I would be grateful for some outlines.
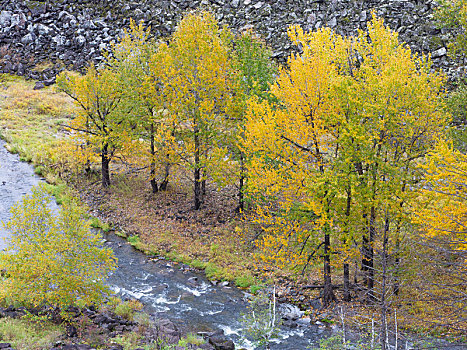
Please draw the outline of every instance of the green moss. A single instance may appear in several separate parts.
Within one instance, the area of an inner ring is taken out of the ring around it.
[[[44,172],[45,169],[43,168],[45,167],[39,166],[34,169],[35,174],[40,175],[38,176],[42,176]]]
[[[259,291],[265,287],[265,284],[254,284],[250,286],[250,291],[252,294],[256,294]]]

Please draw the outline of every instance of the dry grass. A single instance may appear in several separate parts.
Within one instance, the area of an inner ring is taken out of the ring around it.
[[[69,120],[74,108],[71,100],[63,94],[54,92],[52,87],[41,90],[33,90],[34,83],[13,77],[8,77],[0,83],[0,134],[8,143],[8,149],[13,153],[19,153],[22,160],[30,161],[39,166],[49,164],[53,157],[51,152],[59,143],[64,134],[64,130],[61,125]]]

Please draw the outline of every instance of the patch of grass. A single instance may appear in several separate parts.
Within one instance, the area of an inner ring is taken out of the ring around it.
[[[99,218],[95,217],[91,217],[90,220],[91,227],[95,228],[96,229],[100,229],[105,232],[109,232],[111,229],[111,225],[100,220]]]
[[[104,305],[104,309],[107,309],[124,318],[131,321],[135,320],[135,315],[140,312],[143,308],[143,304],[137,300],[131,300],[123,301],[117,297],[110,297],[108,302]]]
[[[57,184],[46,184],[46,188],[49,194],[55,197],[55,200],[58,205],[71,202],[73,200],[73,196],[70,191],[66,184],[62,182],[63,183]]]
[[[51,87],[40,90],[33,90],[34,84],[21,78],[1,74],[0,85],[2,89],[2,99],[0,99],[0,136],[9,143],[8,148],[12,153],[18,153],[22,160],[31,162],[36,166],[40,166],[41,175],[47,178],[48,173],[60,173],[62,169],[60,164],[65,156],[58,151],[64,136],[62,124],[67,122],[74,111],[73,101],[63,94],[55,93]],[[48,178],[52,180],[53,176]]]
[[[244,274],[241,275],[236,277],[235,279],[235,283],[238,287],[243,288],[247,288],[257,283],[257,281],[255,277],[248,271],[245,271]]]
[[[250,285],[250,291],[252,294],[256,294],[256,293],[266,287],[265,286],[264,284],[252,284],[254,285]]]
[[[197,269],[205,269],[206,267],[206,263],[200,260],[195,258],[194,260],[193,258],[189,264],[189,265]]]
[[[137,312],[141,311],[143,307],[142,303],[136,300],[129,300],[121,303],[116,306],[114,312],[118,315],[128,320],[133,321],[134,317]]]
[[[189,333],[179,341],[178,346],[180,346],[185,347],[189,345],[193,345],[198,346],[206,343],[206,341],[202,338],[198,336],[191,333]]]
[[[40,166],[38,166],[34,169],[34,173],[40,176],[43,176],[44,171],[44,167]]]
[[[118,336],[113,339],[114,342],[122,346],[124,350],[132,350],[139,347],[142,340],[142,336],[134,332],[130,332],[132,333],[126,333]]]
[[[44,321],[39,323],[21,319],[2,318],[0,321],[0,341],[11,343],[15,349],[41,350],[44,349],[51,348],[56,341],[60,338],[64,331],[63,327]]]

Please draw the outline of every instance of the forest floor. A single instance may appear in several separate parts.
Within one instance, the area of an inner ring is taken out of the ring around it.
[[[315,320],[326,322],[340,322],[338,310],[343,306],[348,311],[347,318],[355,320],[355,324],[367,324],[376,308],[368,307],[363,302],[341,303],[328,309],[321,309],[319,299],[319,288],[315,289],[308,287],[321,284],[322,266],[318,261],[306,271],[305,276],[297,275],[293,265],[287,270],[273,269],[262,264],[257,258],[253,239],[257,229],[235,212],[235,189],[214,190],[208,187],[206,199],[201,209],[196,212],[193,208],[190,183],[184,181],[169,186],[168,190],[153,194],[144,173],[138,173],[122,168],[112,175],[112,186],[106,190],[101,187],[97,172],[88,176],[68,174],[66,158],[69,154],[61,151],[62,138],[66,133],[63,127],[73,115],[74,108],[70,100],[50,88],[33,90],[33,84],[15,77],[3,76],[0,80],[0,133],[8,143],[9,151],[20,154],[23,160],[31,162],[36,166],[36,172],[44,177],[50,184],[56,184],[58,198],[63,192],[65,179],[74,194],[89,206],[90,213],[108,226],[96,221],[95,226],[106,226],[125,236],[132,245],[148,254],[160,256],[204,270],[208,278],[219,281],[224,280],[231,281],[241,288],[249,289],[253,292],[265,285],[275,284],[279,301],[293,303],[301,307]],[[441,335],[463,336],[467,329],[465,323],[455,330],[428,323],[421,316],[418,303],[411,312],[406,312],[406,317],[401,316],[400,328]],[[441,311],[434,306],[426,317],[432,317]],[[407,291],[407,295],[414,295],[416,291]],[[333,282],[337,284],[342,283],[337,277]],[[340,291],[336,289],[337,297],[341,299]],[[366,321],[358,321],[361,315]],[[336,276],[341,276],[336,268]]]

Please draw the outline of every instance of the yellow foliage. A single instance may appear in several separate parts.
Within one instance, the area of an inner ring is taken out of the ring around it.
[[[413,221],[421,226],[427,235],[431,237],[444,236],[451,237],[456,248],[466,250],[467,248],[467,156],[460,151],[453,149],[452,145],[445,141],[440,141],[437,146],[428,156],[425,163],[420,166],[426,171],[424,186],[419,190],[419,195],[416,199]]]
[[[406,205],[414,195],[409,184],[421,177],[416,163],[433,145],[448,120],[442,99],[444,75],[431,72],[429,60],[411,53],[410,49],[399,43],[397,34],[384,26],[382,19],[374,18],[367,24],[368,32],[360,31],[357,37],[344,38],[327,28],[306,34],[299,26],[289,28],[289,36],[294,44],[302,48],[304,53],[289,57],[288,68],[283,68],[271,91],[280,100],[277,104],[252,98],[248,103],[243,150],[248,156],[248,193],[256,202],[256,219],[263,229],[261,245],[263,251],[261,256],[266,260],[276,260],[285,266],[293,261],[301,265],[319,242],[316,235],[331,234],[335,251],[341,250],[344,258],[356,255],[349,242],[358,242],[372,224],[371,230],[382,232],[389,221],[388,232],[400,233],[401,220],[407,220]]]
[[[64,203],[57,217],[49,206],[51,199],[46,193],[46,189],[42,185],[33,189],[31,195],[24,196],[21,202],[15,205],[11,210],[12,217],[5,227],[12,232],[7,249],[0,257],[0,265],[7,273],[2,282],[1,297],[11,299],[34,306],[48,305],[61,308],[64,313],[69,306],[86,306],[94,303],[99,304],[110,291],[104,282],[109,273],[116,268],[116,259],[110,249],[102,247],[101,238],[90,231],[90,223],[84,219],[84,210],[74,204]]]

